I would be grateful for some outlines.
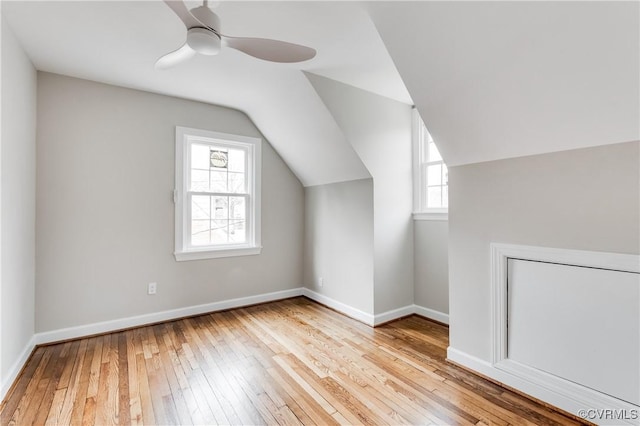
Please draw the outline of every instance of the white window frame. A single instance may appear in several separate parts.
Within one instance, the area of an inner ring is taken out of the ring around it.
[[[175,164],[175,188],[174,192],[175,214],[175,248],[174,255],[177,261],[197,260],[260,254],[261,250],[261,149],[261,139],[257,138],[184,127],[176,126]],[[243,194],[247,200],[246,226],[247,232],[247,242],[242,244],[233,244],[202,246],[191,246],[190,241],[191,211],[190,193],[200,193],[192,191],[188,187],[190,181],[191,159],[191,146],[194,143],[243,149],[246,153],[247,187],[247,193]]]
[[[426,189],[428,185],[427,178],[427,166],[435,164],[447,164],[442,160],[434,161],[430,161],[428,157],[428,143],[430,138],[425,137],[426,128],[416,108],[414,106],[413,111],[413,169],[414,207],[413,219],[418,220],[433,220],[448,221],[448,208],[429,208],[427,202],[427,193]]]

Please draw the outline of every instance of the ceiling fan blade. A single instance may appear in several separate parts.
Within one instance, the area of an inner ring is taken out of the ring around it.
[[[220,20],[217,14],[215,14],[208,6],[204,5],[192,9],[189,11],[193,18],[198,22],[200,26],[211,29],[214,32],[219,35],[220,25]]]
[[[182,47],[161,57],[156,61],[155,66],[156,69],[161,70],[167,69],[187,60],[195,55],[196,53],[186,42]]]
[[[292,63],[306,61],[312,59],[316,54],[316,50],[312,48],[287,42],[277,40],[260,38],[236,37],[223,36],[226,45],[254,57],[268,61],[283,63]]]
[[[182,0],[164,0],[164,1],[182,21],[185,25],[187,29],[201,26],[200,22],[195,18],[192,15]]]

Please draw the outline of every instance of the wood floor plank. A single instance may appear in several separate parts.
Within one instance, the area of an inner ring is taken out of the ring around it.
[[[303,391],[295,384],[289,382],[278,373],[277,369],[272,367],[266,370],[270,377],[279,384],[282,390],[288,397],[284,397],[287,405],[301,422],[306,425],[313,425],[318,424],[318,421],[326,412],[317,404]],[[319,424],[326,424],[325,421]]]
[[[0,407],[0,424],[5,425],[216,424],[323,425],[346,424],[434,424],[518,426],[584,424],[447,362],[448,328],[418,316],[408,317],[374,329],[304,298],[286,300],[178,320],[39,348],[35,350],[7,398]]]
[[[166,378],[162,367],[155,336],[152,326],[146,327],[146,342],[145,361],[153,410],[157,422],[161,424],[179,424],[175,404]]]
[[[342,405],[336,404],[337,400],[324,392],[320,382],[321,378],[312,373],[310,374],[295,368],[296,363],[289,360],[296,358],[292,355],[287,356],[282,356],[274,357],[275,361],[288,378],[291,378],[294,383],[301,387],[305,394],[309,396],[312,400],[322,408],[327,415],[324,419],[327,419],[340,408],[344,408]]]
[[[211,340],[218,342],[211,333],[207,325],[211,325],[207,318],[203,323],[198,322],[196,318],[184,323],[182,328],[185,341],[183,345],[187,342],[192,342],[198,350],[193,354],[204,369],[191,370],[189,380],[196,385],[205,400],[217,424],[238,424],[242,423],[232,403],[233,392],[228,388],[228,384],[219,371],[220,354],[216,352],[214,344],[210,344]],[[183,369],[189,365],[188,360],[182,359]]]
[[[54,426],[60,423],[59,417],[63,404],[67,390],[66,388],[62,389],[57,389],[54,394],[52,402],[52,408],[49,412],[45,422],[45,426]]]
[[[100,365],[98,385],[95,399],[96,403],[95,418],[96,424],[105,425],[113,425],[114,423],[111,413],[113,401],[113,394],[114,390],[111,388],[112,382],[111,378],[113,374],[114,367],[110,361],[110,354],[112,350],[111,346],[116,335],[105,335],[103,344]]]
[[[173,399],[180,424],[189,424],[193,423],[190,413],[190,411],[185,400],[182,387],[179,385],[178,380],[170,355],[163,338],[166,332],[166,328],[161,325],[157,325],[153,327],[156,336],[156,340],[158,347],[160,360],[164,377],[169,387],[169,392]]]
[[[505,401],[521,408],[521,409],[529,412],[535,420],[538,425],[554,425],[564,420],[564,416],[558,413],[549,410],[539,404],[525,398],[523,398],[511,391],[506,391],[501,394],[501,396]]]
[[[73,363],[73,367],[67,384],[64,401],[60,410],[59,417],[56,424],[69,424],[71,421],[71,417],[74,403],[76,402],[76,395],[83,388],[80,385],[81,379],[81,375],[83,368],[88,344],[88,340],[83,340],[78,343],[80,343],[76,358]]]
[[[57,385],[65,369],[68,364],[67,361],[69,357],[69,351],[72,346],[72,342],[68,342],[62,345],[61,350],[51,369],[44,375],[47,385],[43,390],[41,403],[39,405],[38,411],[34,418],[33,423],[38,425],[45,424],[51,410],[59,410],[60,407],[52,405],[56,395]]]
[[[11,397],[6,400],[0,412],[0,424],[5,425],[21,424],[24,420],[25,414],[29,405],[34,399],[34,395],[37,390],[40,379],[52,355],[53,351],[42,348],[38,348],[34,356],[28,363],[19,379],[20,383],[15,386],[11,392]]]
[[[89,384],[89,380],[92,362],[98,338],[89,338],[91,339],[86,339],[87,345],[84,357],[82,368],[79,372],[80,376],[77,386],[78,389],[76,393],[75,398],[72,404],[72,410],[69,423],[75,425],[82,424],[83,417]]]
[[[142,424],[142,410],[139,381],[141,380],[137,375],[138,370],[136,356],[136,352],[134,338],[134,333],[125,333],[127,352],[126,360],[127,364],[129,400],[129,417],[132,425],[138,425]]]
[[[118,333],[118,350],[117,354],[118,376],[117,380],[118,390],[118,412],[117,414],[118,424],[123,425],[131,425],[131,410],[130,403],[131,401],[129,385],[128,362],[128,349],[126,333]]]
[[[435,392],[445,398],[452,400],[460,401],[459,404],[464,405],[468,404],[472,406],[475,406],[484,411],[488,411],[487,407],[490,407],[490,412],[492,416],[496,416],[499,420],[492,421],[492,423],[501,423],[504,421],[511,425],[518,426],[529,426],[534,424],[526,419],[518,416],[511,412],[495,404],[491,404],[489,400],[482,394],[467,392],[465,388],[454,382],[446,380],[443,390],[437,389]]]
[[[209,398],[205,398],[205,389],[201,388],[199,382],[194,379],[194,374],[189,374],[189,378],[180,360],[176,346],[177,339],[172,339],[171,333],[168,332],[163,334],[163,341],[169,355],[170,362],[177,380],[177,384],[183,393],[184,398],[187,408],[192,419],[195,424],[220,424],[225,423],[215,418],[208,402]],[[169,331],[176,330],[175,323],[171,323],[166,326]]]
[[[138,385],[140,394],[140,406],[141,418],[135,420],[139,423],[144,424],[156,424],[155,414],[153,408],[153,402],[151,396],[151,391],[149,381],[149,377],[147,373],[144,352],[138,353],[136,351],[136,361]]]
[[[324,351],[326,369],[332,372],[332,376],[344,383],[354,382],[354,384],[366,389],[367,401],[371,401],[374,411],[380,409],[379,415],[390,416],[395,423],[420,423],[414,409],[401,409],[402,401],[394,392],[385,392],[385,387],[381,385],[385,382],[385,378],[375,366],[367,362],[359,352],[341,345],[330,351]],[[313,337],[308,341],[308,345],[315,348],[317,352],[321,352],[330,339],[323,333],[315,333],[308,329],[308,325],[300,321],[294,328],[305,332]],[[359,388],[348,387],[350,392],[357,392]],[[404,410],[404,414],[399,413]],[[412,419],[414,421],[406,421]]]
[[[95,398],[97,395],[99,384],[100,369],[102,353],[104,342],[104,336],[97,336],[96,339],[96,344],[94,349],[94,353],[93,357],[91,361],[90,371],[89,382],[87,393],[87,398]]]

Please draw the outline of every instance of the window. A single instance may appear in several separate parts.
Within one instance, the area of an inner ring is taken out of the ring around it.
[[[261,249],[260,244],[260,185],[261,139],[180,127],[176,127],[176,184],[174,196],[176,217],[175,230],[176,237],[175,256],[177,261],[259,254]]]
[[[434,141],[416,110],[414,108],[414,206],[415,212],[414,217],[424,219],[437,219],[446,220],[446,215],[448,211],[448,169],[442,158]]]

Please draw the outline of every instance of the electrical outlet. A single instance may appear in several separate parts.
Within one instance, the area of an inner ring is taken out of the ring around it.
[[[148,284],[148,295],[155,295],[156,293],[157,287],[157,283],[153,282]]]
[[[319,277],[318,280],[318,285],[319,287],[323,287],[324,283],[324,281],[323,277]]]

